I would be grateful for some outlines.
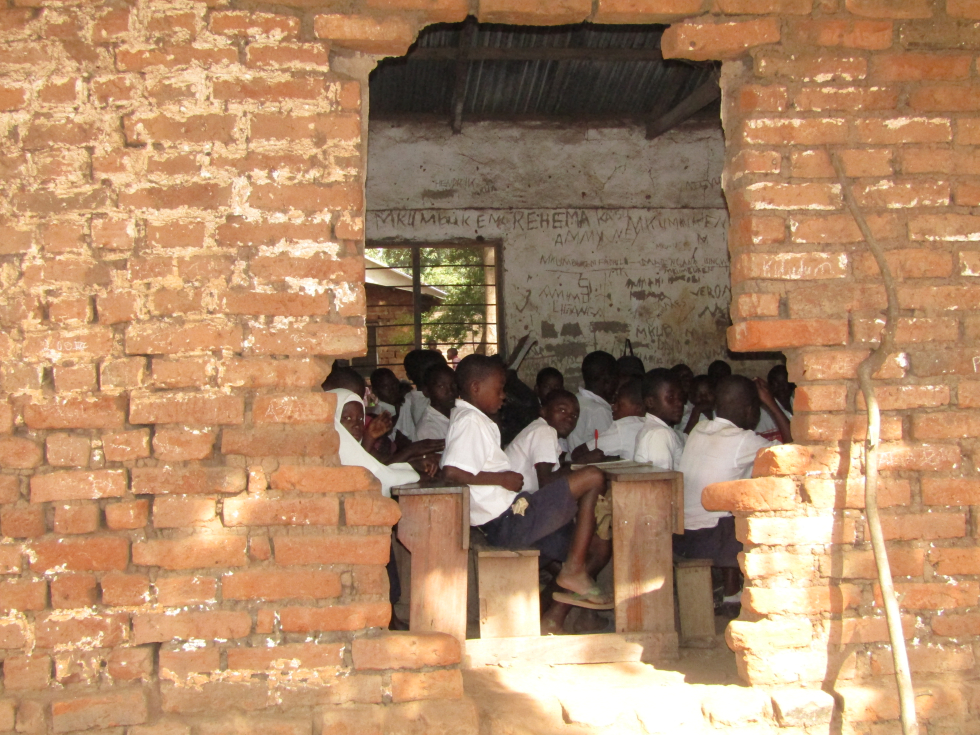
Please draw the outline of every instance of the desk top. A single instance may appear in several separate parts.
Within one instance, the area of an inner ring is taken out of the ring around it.
[[[646,463],[629,460],[613,460],[613,461],[584,464],[573,464],[571,469],[577,469],[588,466],[593,466],[603,471],[604,474],[617,481],[644,481],[664,479],[673,479],[682,475],[678,472],[669,470]]]
[[[391,495],[396,496],[431,495],[454,494],[461,494],[468,489],[468,485],[456,483],[452,483],[441,480],[427,480],[414,483],[391,487]]]

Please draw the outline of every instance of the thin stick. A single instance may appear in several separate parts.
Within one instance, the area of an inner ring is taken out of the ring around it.
[[[886,319],[879,344],[858,367],[858,377],[867,407],[868,424],[866,437],[865,472],[866,478],[865,497],[868,528],[880,585],[893,659],[900,704],[900,716],[903,735],[919,735],[915,709],[915,699],[901,619],[882,531],[877,498],[878,478],[878,454],[880,439],[880,411],[874,389],[873,377],[882,367],[894,349],[895,335],[898,322],[898,303],[897,289],[885,255],[858,206],[837,154],[829,151],[845,202],[866,240],[880,270],[887,297]]]

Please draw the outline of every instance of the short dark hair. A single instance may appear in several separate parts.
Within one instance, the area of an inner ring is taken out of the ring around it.
[[[426,377],[429,370],[436,366],[443,366],[447,365],[446,359],[440,352],[431,350],[422,350],[417,359],[417,374],[418,380],[414,381],[417,386],[425,385]]]
[[[545,367],[538,371],[535,384],[539,386],[548,379],[558,379],[563,381],[563,374],[556,368],[548,366],[550,367]]]
[[[655,396],[662,387],[667,384],[679,385],[679,381],[676,375],[672,371],[665,368],[655,368],[646,373],[642,382],[642,394],[643,398]]]
[[[718,415],[727,416],[744,406],[758,401],[758,390],[752,380],[742,375],[730,375],[719,380],[715,386],[716,398],[715,407]]]
[[[565,399],[578,403],[577,397],[570,391],[563,389],[556,389],[547,394],[542,403],[542,407],[547,407],[553,404],[555,401]]]
[[[468,385],[475,381],[483,381],[493,374],[500,372],[505,372],[506,369],[502,362],[487,356],[478,354],[472,354],[462,358],[455,371],[455,378],[459,394],[465,398],[468,393]]]
[[[775,379],[780,375],[788,381],[788,371],[785,365],[781,364],[777,364],[771,368],[767,375],[767,381],[771,383]]]
[[[617,390],[617,398],[624,398],[635,405],[642,407],[644,404],[644,380],[637,377],[628,377]]]
[[[448,374],[451,378],[455,378],[455,371],[447,365],[434,364],[425,371],[424,386],[427,390],[432,387],[436,380],[441,375]]]
[[[709,366],[707,372],[710,379],[716,383],[723,378],[732,375],[732,368],[726,361],[718,359],[712,362]]]
[[[599,380],[605,375],[610,374],[615,375],[617,367],[616,360],[610,353],[603,351],[595,351],[586,355],[582,363],[582,374],[583,380],[587,385],[592,384]]]
[[[386,380],[394,380],[397,384],[398,380],[397,377],[390,368],[379,367],[372,372],[370,376],[370,381],[373,387],[377,383]]]
[[[366,391],[366,383],[364,379],[357,371],[350,367],[344,366],[337,366],[336,363],[331,372],[324,381],[321,388],[325,391],[336,389],[347,389],[363,397]]]
[[[686,372],[690,374],[693,379],[694,375],[694,372],[687,364],[683,363],[679,363],[670,368],[670,372],[678,376],[682,373]]]
[[[410,381],[417,385],[421,383],[422,377],[419,371],[420,361],[425,350],[417,349],[413,349],[406,354],[403,359],[403,363],[406,374]]]
[[[617,360],[616,365],[618,374],[623,376],[627,375],[642,378],[645,373],[643,361],[640,358],[633,355],[624,355]]]

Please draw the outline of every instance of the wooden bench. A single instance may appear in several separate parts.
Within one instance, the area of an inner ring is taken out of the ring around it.
[[[484,544],[476,545],[478,586],[480,639],[540,636],[539,551],[534,549],[509,550]]]
[[[714,609],[711,572],[712,561],[708,559],[680,559],[675,565],[675,577],[677,592],[680,623],[680,634],[682,641],[687,642],[715,637]]]

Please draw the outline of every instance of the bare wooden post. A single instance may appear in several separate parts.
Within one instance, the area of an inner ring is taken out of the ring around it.
[[[540,605],[538,563],[539,552],[535,550],[510,550],[493,548],[478,550],[480,618],[480,635],[482,639],[515,637],[540,635]]]
[[[691,559],[680,561],[677,565],[677,574],[676,581],[680,619],[681,639],[706,638],[713,637],[715,632],[714,609],[711,576],[712,561],[708,559]]]

